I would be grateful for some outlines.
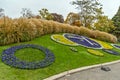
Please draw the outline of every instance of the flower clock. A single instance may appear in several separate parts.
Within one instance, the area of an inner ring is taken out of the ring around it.
[[[26,45],[20,45],[11,47],[3,51],[2,56],[2,60],[4,63],[13,67],[24,69],[33,69],[42,68],[47,66],[51,64],[55,61],[55,57],[53,53],[48,49],[38,45],[28,44],[24,44]],[[44,59],[40,61],[30,62],[24,61],[18,58],[14,55],[17,50],[23,49],[24,48],[31,48],[41,50],[43,53],[44,51],[45,57]]]
[[[102,46],[98,43],[95,41],[94,41],[87,37],[78,35],[76,34],[64,33],[66,34],[63,34],[65,38],[69,39],[69,40],[73,41],[73,42],[85,47],[90,48],[98,49],[102,49]]]
[[[90,39],[95,41],[99,43],[104,49],[112,49],[113,47],[107,43],[106,43],[102,41],[90,38]]]

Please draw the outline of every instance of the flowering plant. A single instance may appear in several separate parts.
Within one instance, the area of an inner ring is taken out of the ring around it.
[[[94,55],[99,56],[104,56],[104,54],[96,50],[91,49],[87,49],[88,52]]]
[[[55,59],[55,57],[53,53],[48,49],[41,46],[30,44],[26,44],[24,45],[14,46],[7,49],[3,51],[2,56],[2,60],[4,63],[13,67],[24,69],[31,69],[42,68],[47,66],[53,63]],[[32,48],[40,50],[45,53],[45,59],[41,60],[43,61],[30,62],[24,61],[17,58],[14,54],[17,50],[23,49],[24,48]]]
[[[116,44],[110,44],[114,47],[120,49],[120,45]]]
[[[76,34],[64,33],[66,34],[63,34],[65,38],[66,38],[80,45],[88,48],[101,49],[102,47],[100,44],[94,41],[87,37],[78,35]]]
[[[117,51],[109,49],[102,49],[103,51],[108,53],[111,54],[116,55],[120,55]]]
[[[59,43],[71,46],[77,46],[79,44],[72,42],[74,41],[69,40],[62,35],[56,34],[54,35],[53,36],[52,34],[51,39]]]
[[[111,49],[114,48],[110,45],[102,41],[93,39],[91,39],[97,42],[105,49]]]

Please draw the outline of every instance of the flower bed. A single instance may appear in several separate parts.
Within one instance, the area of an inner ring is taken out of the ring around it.
[[[3,51],[2,56],[2,60],[4,63],[13,67],[24,69],[31,69],[42,68],[47,66],[51,64],[55,61],[55,57],[53,53],[48,49],[41,46],[30,44],[25,44],[27,45],[23,45],[15,46],[11,47]],[[41,60],[42,61],[30,62],[24,61],[19,59],[14,55],[17,50],[23,49],[24,48],[31,48],[40,50],[45,53],[45,57],[46,55],[45,59]]]
[[[63,35],[55,34],[56,35],[52,35],[51,38],[53,40],[59,43],[71,46],[77,46],[78,44],[71,41],[64,37]]]
[[[110,44],[114,47],[120,49],[120,45],[116,44]]]
[[[114,48],[110,45],[102,41],[97,40],[93,39],[91,39],[97,42],[105,49],[111,49]]]
[[[105,52],[106,52],[110,54],[116,55],[120,55],[119,53],[113,50],[109,49],[101,49]]]
[[[94,55],[99,56],[104,56],[104,54],[96,50],[91,49],[87,49],[88,52]]]
[[[87,37],[74,34],[65,33],[64,35],[63,33],[64,37],[65,37],[70,40],[80,45],[85,47],[97,49],[101,49],[102,47],[100,44],[94,41]]]

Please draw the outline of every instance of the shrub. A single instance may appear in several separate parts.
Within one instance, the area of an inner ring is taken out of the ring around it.
[[[77,34],[79,34],[80,29],[81,28],[77,27],[72,28],[74,29],[74,33]]]
[[[41,21],[37,19],[31,19],[32,22],[34,22],[32,23],[36,25],[36,31],[37,29],[36,34],[36,36],[39,37],[39,36],[44,34],[43,27],[43,25]]]
[[[101,40],[108,42],[113,42],[113,43],[117,42],[117,38],[111,34],[105,33],[107,32],[103,32],[96,30],[94,31],[92,31],[92,33],[91,37],[96,39]]]
[[[14,37],[13,33],[15,25],[14,27],[13,22],[11,18],[5,17],[5,19],[3,18],[1,19],[0,24],[0,45],[9,44],[9,43],[13,43],[14,41],[13,37]],[[5,21],[5,22],[4,23],[4,21]]]
[[[91,30],[87,28],[84,27],[80,27],[80,29],[79,34],[85,36],[91,37],[92,33],[91,35]]]
[[[97,39],[110,42],[116,42],[117,40],[118,39],[114,36],[110,34],[103,32],[90,30],[90,29],[83,27],[72,26],[68,24],[64,24],[62,23],[56,22],[49,20],[50,21],[46,20],[35,19],[33,18],[29,19],[23,18],[13,19],[6,17],[5,19],[3,18],[0,19],[0,45],[3,45],[13,43],[25,41],[28,41],[40,36],[43,35],[51,33],[59,33],[63,32],[68,33],[73,33],[86,36]],[[5,24],[4,22],[5,20]]]
[[[36,37],[36,32],[37,34],[36,30],[37,32],[36,26],[31,20],[23,18],[20,18],[13,21],[13,22],[16,27],[17,33],[16,31],[17,34],[16,37],[18,37],[17,35],[21,35],[19,37],[19,39],[21,41],[28,41]]]

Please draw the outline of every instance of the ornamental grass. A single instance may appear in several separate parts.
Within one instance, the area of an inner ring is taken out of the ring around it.
[[[92,33],[92,30],[89,29],[84,27],[80,27],[80,29],[79,34],[84,36],[91,37]]]
[[[113,42],[113,43],[117,42],[117,38],[111,34],[104,32],[100,32],[102,31],[94,30],[96,31],[92,31],[92,33],[91,37],[96,39],[108,42]]]
[[[13,43],[28,41],[33,39],[37,37],[40,37],[42,35],[54,33],[72,33],[86,36],[97,39],[104,41],[111,42],[116,42],[117,40],[118,39],[114,36],[110,34],[104,32],[89,30],[88,28],[82,27],[72,26],[68,24],[65,24],[49,20],[50,21],[46,20],[36,19],[35,18],[29,19],[23,18],[13,19],[6,17],[5,18],[1,18],[0,21],[0,45],[3,45]]]

